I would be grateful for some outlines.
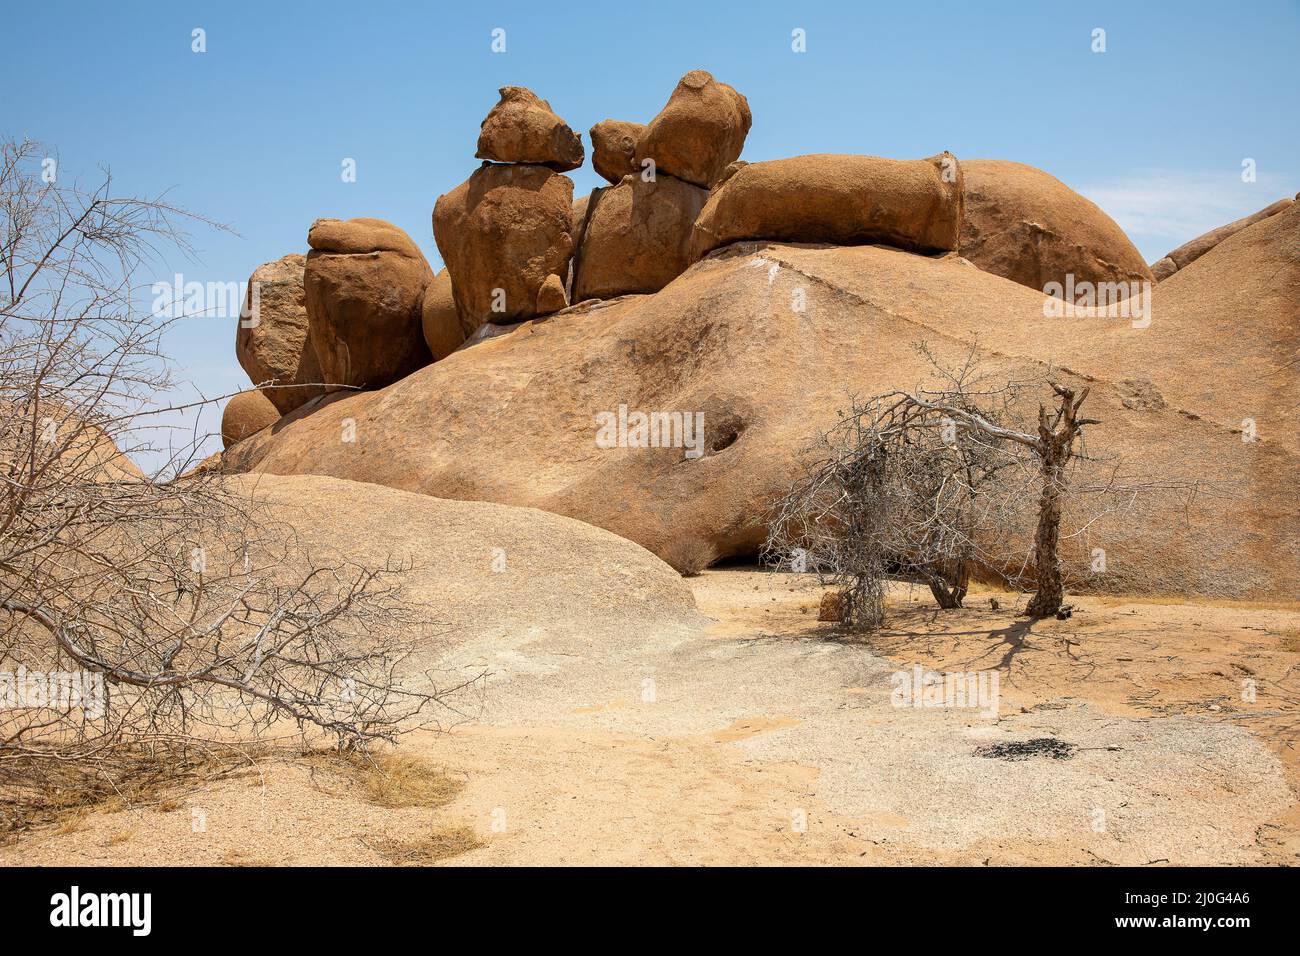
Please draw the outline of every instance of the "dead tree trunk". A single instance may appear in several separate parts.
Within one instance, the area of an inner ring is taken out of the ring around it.
[[[943,609],[956,609],[961,608],[969,587],[970,569],[969,562],[960,559],[952,567],[935,570],[925,575],[925,579],[939,607]]]
[[[1064,589],[1058,550],[1060,536],[1061,506],[1068,484],[1067,466],[1074,453],[1074,442],[1084,425],[1098,423],[1094,420],[1077,418],[1077,413],[1088,393],[1087,387],[1076,397],[1072,389],[1053,383],[1052,387],[1060,399],[1060,404],[1050,421],[1046,408],[1040,405],[1038,435],[1035,449],[1040,461],[1042,480],[1038,518],[1034,542],[1034,554],[1036,590],[1026,609],[1026,615],[1037,618],[1052,616],[1061,608],[1064,600]]]
[[[1064,591],[1058,552],[1061,514],[1061,504],[1066,478],[1062,461],[1056,458],[1056,442],[1050,440],[1049,447],[1052,454],[1042,458],[1042,487],[1040,495],[1039,511],[1034,542],[1034,558],[1036,590],[1026,609],[1026,615],[1033,617],[1047,617],[1055,614],[1063,603]]]

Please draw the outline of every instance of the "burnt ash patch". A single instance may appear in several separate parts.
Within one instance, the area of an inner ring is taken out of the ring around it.
[[[976,756],[1014,761],[1028,760],[1042,755],[1057,760],[1071,759],[1079,748],[1074,744],[1054,738],[1044,738],[1007,742],[981,746],[974,751]]]

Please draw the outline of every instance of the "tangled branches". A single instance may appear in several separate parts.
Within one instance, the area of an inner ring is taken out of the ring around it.
[[[202,435],[179,447],[153,448],[150,422],[178,408],[159,401],[174,385],[161,349],[163,336],[178,319],[143,310],[134,275],[162,249],[188,249],[176,221],[196,218],[162,201],[113,197],[108,178],[90,193],[43,176],[42,150],[33,143],[0,142],[0,577],[0,781],[39,786],[41,767],[104,759],[128,746],[165,746],[199,736],[228,739],[280,728],[327,734],[343,749],[360,749],[433,717],[456,687],[437,688],[427,676],[405,672],[411,651],[434,636],[438,628],[400,597],[401,567],[319,566],[247,487],[215,473],[192,469]],[[120,449],[164,454],[157,477],[145,476]]]
[[[1046,617],[1060,608],[1064,593],[1058,553],[1062,500],[1069,491],[1068,471],[1084,427],[1097,422],[1077,415],[1088,393],[1049,382],[1057,407],[1040,404],[1037,436],[1021,424],[1016,408],[1030,385],[1011,382],[987,389],[979,384],[973,350],[960,370],[944,373],[942,388],[915,393],[894,391],[858,404],[816,442],[813,464],[775,508],[764,553],[769,561],[818,572],[843,588],[843,622],[868,629],[883,624],[886,578],[896,576],[926,584],[941,608],[961,607],[973,573],[978,570],[1017,583],[1027,576],[1037,589],[1027,613]],[[1033,520],[1037,526],[1030,559],[1012,552],[1017,532]],[[1036,518],[1028,512],[1037,500]]]

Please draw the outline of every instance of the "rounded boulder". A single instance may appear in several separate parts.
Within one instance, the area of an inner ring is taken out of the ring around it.
[[[305,255],[291,254],[258,267],[250,278],[236,337],[236,355],[241,366],[255,386],[271,384],[279,387],[265,389],[265,394],[281,414],[287,414],[324,392],[322,373],[309,337],[309,325],[304,286]]]
[[[663,172],[697,186],[710,187],[720,178],[726,167],[739,157],[752,123],[752,117],[746,98],[727,84],[718,82],[705,70],[693,70],[681,78],[665,106],[643,130],[635,149],[635,168],[642,169],[646,158],[654,161],[656,173]]]
[[[312,251],[307,255],[304,278],[310,337],[324,379],[330,387],[380,388],[398,380],[432,361],[422,329],[422,299],[433,272],[419,249],[405,232],[382,219],[360,218],[351,220],[319,219],[310,228],[308,239]]]

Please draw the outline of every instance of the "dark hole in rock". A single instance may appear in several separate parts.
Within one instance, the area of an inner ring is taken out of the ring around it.
[[[707,454],[716,454],[728,448],[736,442],[744,429],[744,423],[737,419],[728,417],[721,420],[718,424],[711,427],[706,423],[706,436]]]
[[[1053,738],[1036,738],[1028,741],[1016,741],[987,745],[977,748],[974,752],[976,756],[1014,761],[1026,760],[1039,756],[1045,756],[1059,760],[1071,758],[1077,749],[1076,745]]]

